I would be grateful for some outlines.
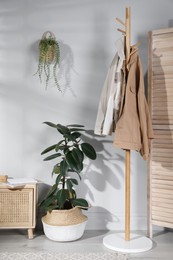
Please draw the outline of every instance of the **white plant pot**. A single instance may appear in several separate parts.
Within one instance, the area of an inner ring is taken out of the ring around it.
[[[78,239],[83,235],[87,221],[87,217],[83,214],[81,209],[77,207],[67,210],[52,210],[51,212],[47,212],[47,213],[42,219],[43,226],[44,232],[47,237],[48,238],[55,241],[59,241],[63,242],[68,241],[73,241]]]
[[[47,238],[51,239],[50,240],[62,242],[73,241],[78,239],[81,238],[84,232],[87,221],[83,222],[79,224],[66,226],[54,226],[46,224],[43,220],[42,220],[44,232]]]

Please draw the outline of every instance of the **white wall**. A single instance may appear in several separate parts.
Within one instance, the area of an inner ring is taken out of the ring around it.
[[[124,20],[125,6],[131,6],[132,18],[132,25],[131,40],[132,44],[141,40],[140,51],[145,77],[147,69],[147,32],[151,30],[173,26],[173,0],[167,0],[116,0],[18,0],[0,0],[0,120],[0,173],[15,177],[34,177],[48,184],[52,184],[51,172],[54,162],[44,162],[40,154],[43,149],[57,141],[57,134],[41,123],[45,121],[51,121],[64,124],[75,123],[84,124],[89,130],[93,130],[95,122],[100,94],[107,70],[115,52],[115,41],[121,35],[117,31],[116,16]],[[113,148],[113,136],[104,138],[94,136],[92,131],[86,137],[96,148],[99,157],[94,163],[86,161],[86,166],[83,173],[83,181],[78,190],[79,196],[85,196],[93,207],[88,212],[89,220],[88,229],[124,229],[124,151]],[[38,43],[42,35],[47,30],[52,31],[56,36],[60,44],[61,58],[61,64],[64,68],[60,80],[61,85],[65,87],[65,92],[62,96],[55,87],[51,87],[46,91],[44,85],[40,85],[38,77],[32,75],[37,71],[38,51]],[[146,229],[147,185],[147,166],[138,153],[132,151],[131,162],[131,229]]]

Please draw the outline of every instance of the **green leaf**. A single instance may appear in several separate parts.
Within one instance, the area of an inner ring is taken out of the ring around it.
[[[70,151],[69,148],[65,147],[67,148],[64,148],[63,153],[64,151],[64,155],[65,155]]]
[[[73,156],[71,151],[69,151],[66,155],[65,160],[66,158],[66,161],[71,169],[74,171],[77,171],[75,170],[79,171],[76,169],[77,167],[77,163],[74,157]]]
[[[46,211],[51,211],[55,209],[59,209],[59,205],[58,205],[54,204],[56,205],[51,205],[47,207],[46,206]]]
[[[53,154],[45,158],[44,157],[44,161],[46,161],[54,159],[61,156],[61,153],[55,153],[57,154]]]
[[[95,160],[97,156],[96,155],[95,149],[89,144],[87,143],[82,143],[81,146],[83,153],[89,158],[93,160]]]
[[[78,185],[78,181],[76,179],[72,178],[73,179],[67,179],[70,180],[73,184]]]
[[[58,125],[56,127],[59,132],[64,135],[64,134],[68,134],[69,133],[69,129],[67,127],[60,124],[56,124]]]
[[[61,176],[65,176],[67,172],[69,167],[65,159],[64,160],[60,162],[60,173],[63,175]]]
[[[56,144],[54,145],[53,145],[47,148],[43,151],[42,151],[41,155],[42,155],[56,148]]]
[[[48,197],[40,203],[40,208],[47,211],[48,207],[52,206],[50,205],[55,205],[56,198],[57,197],[53,195]]]
[[[55,173],[55,174],[59,174],[60,172],[60,165],[58,164],[56,164],[53,169],[52,174]]]
[[[57,125],[51,122],[42,122],[45,124],[51,127],[56,128],[57,128]]]
[[[62,140],[56,144],[55,149],[56,153],[58,150],[61,150],[66,146],[62,145],[64,146],[59,146],[66,140]]]
[[[82,151],[77,147],[74,149],[73,148],[74,154],[75,152],[77,156],[79,161],[82,163],[84,159],[84,155]]]
[[[46,196],[46,198],[50,197],[51,196],[56,192],[57,188],[57,184],[54,184],[51,188]]]
[[[73,185],[71,181],[68,179],[66,181],[67,189],[70,191],[68,192],[72,192]]]
[[[85,127],[83,125],[75,124],[70,124],[72,125],[67,125],[67,127]]]
[[[79,173],[80,172],[82,171],[83,167],[83,165],[79,159],[77,154],[75,150],[77,149],[73,149],[73,150],[67,153],[66,156],[66,160],[70,168],[75,171]]]
[[[75,173],[77,173],[80,180],[82,179],[79,173],[77,172]]]
[[[81,133],[77,132],[73,132],[72,134],[75,138],[76,139],[80,137],[81,135]]]
[[[85,199],[77,198],[79,199],[74,199],[71,201],[73,206],[77,206],[81,208],[86,209],[89,207],[88,203]]]
[[[76,193],[74,189],[72,189],[70,193],[69,191],[69,199],[76,199]]]
[[[69,191],[69,199],[76,199],[76,193],[74,189],[72,189],[70,193]]]
[[[60,209],[62,209],[66,200],[70,197],[69,196],[68,190],[66,190],[62,189],[58,191],[56,197],[57,198]]]
[[[70,128],[69,131],[72,132],[85,131],[85,129],[75,128]]]
[[[67,133],[69,134],[64,134],[64,137],[68,139],[68,141],[76,141],[76,137],[71,134]]]
[[[62,174],[59,174],[56,179],[56,185],[60,185],[58,184],[60,183],[62,178]]]
[[[65,151],[67,148],[68,150],[67,145],[61,145],[60,147],[59,145],[59,150],[64,151]],[[65,153],[66,152],[64,152],[64,153]]]

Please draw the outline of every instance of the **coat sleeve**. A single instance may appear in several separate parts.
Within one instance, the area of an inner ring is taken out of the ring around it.
[[[151,139],[153,139],[153,132],[151,119],[148,106],[145,95],[144,82],[143,76],[142,67],[140,59],[138,59],[138,67],[137,65],[138,72],[138,76],[137,80],[139,81],[138,98],[139,119],[140,123],[141,139],[142,143],[140,153],[142,156],[144,160],[148,160],[150,153],[150,149]]]
[[[106,135],[105,133],[103,134],[103,131],[105,120],[106,115],[108,107],[108,102],[110,94],[112,82],[112,78],[114,77],[115,68],[118,60],[118,52],[113,59],[108,71],[106,77],[103,87],[99,103],[97,115],[95,126],[94,133],[98,135]],[[107,134],[109,134],[108,132]]]

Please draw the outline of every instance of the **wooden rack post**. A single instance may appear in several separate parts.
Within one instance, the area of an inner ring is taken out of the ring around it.
[[[125,240],[130,240],[130,150],[126,150],[126,187],[125,185],[126,194],[125,215]],[[129,60],[130,54],[130,7],[129,7],[127,8],[126,9],[126,27],[125,44],[126,47],[125,50],[126,63],[127,65]]]
[[[126,157],[125,155],[126,161],[125,165],[126,169],[126,174],[125,191],[125,240],[128,241],[130,240],[130,150],[126,150]],[[116,20],[125,26],[125,31],[120,29],[117,30],[125,34],[125,58],[126,64],[127,66],[130,56],[130,20],[131,16],[130,11],[130,7],[127,7],[126,10],[126,19],[125,23],[123,22],[118,18],[116,18]]]

